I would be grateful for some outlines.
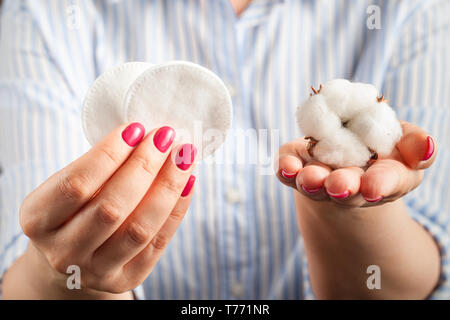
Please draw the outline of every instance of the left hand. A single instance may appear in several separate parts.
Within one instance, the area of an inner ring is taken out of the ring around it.
[[[336,204],[348,207],[365,207],[378,205],[399,199],[419,185],[423,179],[425,169],[432,165],[437,153],[437,146],[435,140],[422,129],[410,123],[401,121],[403,136],[389,156],[379,158],[366,169],[355,167],[340,168],[335,170],[324,164],[316,161],[310,157],[306,149],[308,142],[303,137],[285,144],[280,149],[277,176],[282,183],[295,189],[310,199],[321,201],[331,201]]]

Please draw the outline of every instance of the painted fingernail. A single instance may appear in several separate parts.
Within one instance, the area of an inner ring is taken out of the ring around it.
[[[341,199],[345,198],[349,196],[350,192],[347,190],[346,192],[338,194],[330,193],[332,192],[327,191],[328,195],[332,197],[337,199]]]
[[[174,140],[175,136],[175,130],[170,127],[166,126],[164,126],[159,129],[155,134],[153,139],[154,143],[154,144],[159,151],[163,153],[166,152]]]
[[[369,202],[373,203],[381,201],[383,198],[381,195],[380,197],[372,199],[363,197],[366,202]]]
[[[296,177],[297,173],[289,173],[283,170],[282,169],[281,174],[282,176],[287,179],[291,179],[295,177]]]
[[[135,122],[126,127],[122,133],[122,137],[125,142],[130,146],[133,147],[137,145],[143,138],[145,134],[145,129],[141,123]]]
[[[176,156],[175,162],[178,167],[182,170],[186,170],[193,164],[195,157],[197,153],[197,148],[192,144],[184,144],[179,150]]]
[[[185,197],[189,195],[196,180],[196,177],[193,175],[191,175],[181,195],[181,197]]]
[[[435,148],[433,139],[429,136],[427,138],[427,149],[425,154],[423,160],[424,161],[428,160],[433,155],[434,151]]]
[[[302,189],[307,193],[312,194],[314,194],[320,191],[323,188],[307,188],[303,185],[301,185]]]

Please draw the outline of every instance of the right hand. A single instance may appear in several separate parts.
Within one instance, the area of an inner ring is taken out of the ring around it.
[[[59,282],[60,290],[66,283],[68,265],[78,265],[81,271],[81,288],[98,292],[119,293],[130,291],[144,281],[159,259],[166,246],[178,227],[188,208],[192,197],[191,187],[196,178],[191,175],[197,148],[190,144],[174,147],[172,142],[175,132],[170,128],[154,130],[144,138],[143,126],[132,124],[127,127],[123,125],[117,128],[85,154],[52,176],[26,197],[20,209],[20,223],[24,232],[32,240],[27,251],[34,250],[33,254],[35,266],[30,266],[35,273],[44,272],[48,275],[48,270],[35,270],[47,266]]]

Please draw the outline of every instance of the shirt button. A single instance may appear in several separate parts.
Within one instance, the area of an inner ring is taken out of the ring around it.
[[[245,290],[244,286],[240,283],[235,283],[231,285],[230,289],[230,293],[233,299],[234,298],[243,298],[245,295]]]
[[[226,198],[228,202],[233,203],[237,203],[242,201],[243,200],[243,196],[242,196],[240,191],[239,190],[235,188],[230,188],[232,189],[228,189],[226,193]]]

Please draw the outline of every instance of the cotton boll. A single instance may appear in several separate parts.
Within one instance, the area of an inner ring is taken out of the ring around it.
[[[372,107],[365,110],[349,121],[347,127],[349,129],[356,133],[365,144],[380,155],[386,155],[390,154],[395,145],[400,139],[402,135],[402,131],[401,126],[396,117],[395,113],[386,102],[379,102]]]
[[[344,79],[337,79],[326,82],[318,91],[313,88],[314,94],[305,101],[298,109],[297,118],[300,129],[305,135],[311,137],[312,142],[308,146],[308,151],[315,159],[335,168],[350,166],[366,166],[375,151],[379,155],[388,155],[402,136],[402,130],[393,110],[379,96],[378,91],[372,84],[352,83]]]
[[[305,136],[312,136],[317,140],[323,139],[333,134],[337,129],[341,127],[341,121],[337,115],[329,110],[323,96],[321,95],[315,95],[309,98],[297,109],[297,118],[298,124]]]
[[[336,130],[335,134],[325,139],[320,140],[314,147],[312,152],[315,159],[332,167],[335,168],[355,166],[361,167],[366,165],[368,160],[371,156],[370,152],[364,143],[351,131],[345,128],[341,128]]]

